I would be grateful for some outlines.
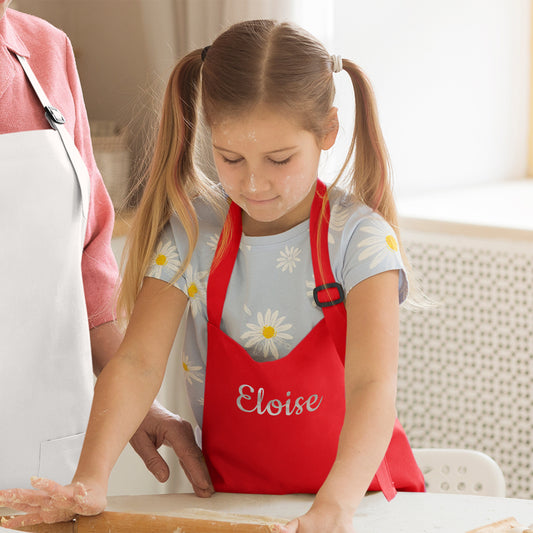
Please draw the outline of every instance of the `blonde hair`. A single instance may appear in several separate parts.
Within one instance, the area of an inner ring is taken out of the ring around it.
[[[196,128],[198,117],[197,102],[199,95],[198,89],[202,64],[200,50],[196,50],[184,57],[172,71],[164,97],[161,119],[148,179],[128,236],[126,247],[126,261],[117,304],[118,316],[128,318],[131,314],[137,296],[141,288],[145,274],[151,263],[157,242],[162,230],[173,214],[177,215],[183,224],[190,245],[183,263],[182,272],[190,261],[198,236],[198,221],[191,199],[200,194],[216,202],[216,192],[203,174],[197,171],[194,162],[194,151]]]
[[[323,45],[309,33],[296,25],[268,20],[254,20],[235,24],[219,36],[207,50],[198,49],[185,56],[173,70],[165,93],[161,121],[148,181],[128,241],[128,256],[117,306],[129,316],[153,256],[158,237],[172,214],[177,215],[187,234],[189,247],[176,278],[183,272],[189,262],[198,237],[198,223],[191,199],[199,194],[220,207],[221,198],[217,188],[197,170],[194,160],[195,140],[201,109],[204,113],[208,125],[249,112],[261,104],[280,110],[306,131],[311,131],[318,139],[325,136],[328,116],[335,96],[332,58]],[[351,78],[355,96],[356,114],[352,141],[344,163],[333,185],[342,181],[352,195],[378,212],[397,230],[397,216],[391,189],[389,159],[379,124],[372,88],[364,74],[354,62],[344,59],[341,65]],[[230,229],[226,228],[221,237],[223,243],[228,242]],[[216,265],[220,255],[213,260]]]

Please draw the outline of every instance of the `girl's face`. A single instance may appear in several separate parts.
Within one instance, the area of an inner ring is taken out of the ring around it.
[[[283,232],[308,218],[314,193],[321,150],[330,148],[334,142],[337,129],[332,130],[322,139],[317,139],[315,135],[300,128],[281,114],[266,107],[259,107],[251,113],[218,122],[212,126],[212,137],[214,157],[220,181],[229,197],[243,209],[243,231],[249,235],[269,235]],[[332,113],[336,124],[336,109],[332,108]]]

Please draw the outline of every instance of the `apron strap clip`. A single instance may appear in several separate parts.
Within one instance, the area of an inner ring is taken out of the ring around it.
[[[65,123],[65,119],[61,112],[56,108],[48,104],[45,108],[45,115],[50,125],[53,129],[57,129],[56,125]]]
[[[313,297],[315,302],[318,307],[322,308],[326,307],[330,307],[338,304],[344,302],[345,298],[344,290],[340,284],[336,282],[332,283],[328,283],[315,287],[313,291]],[[319,291],[327,291],[327,295],[329,299],[322,301],[318,298]],[[338,297],[334,299],[331,297],[331,293],[327,289],[336,289],[338,292]]]

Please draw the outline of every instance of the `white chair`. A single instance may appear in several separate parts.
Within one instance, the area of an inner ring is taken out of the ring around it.
[[[479,451],[463,449],[448,449],[414,448],[413,452],[416,460],[424,476],[427,492],[434,493],[454,493],[505,497],[505,481],[503,473],[499,466],[491,457]]]

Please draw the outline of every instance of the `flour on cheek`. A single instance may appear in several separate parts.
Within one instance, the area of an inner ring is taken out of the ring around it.
[[[309,183],[304,173],[297,173],[277,178],[276,189],[278,195],[276,200],[273,204],[273,215],[275,212],[276,218],[280,218],[298,207],[302,201],[306,198],[314,182]]]
[[[228,182],[222,179],[220,179],[220,181],[225,192],[226,192],[230,197],[235,190],[235,187],[234,187]]]
[[[302,201],[303,201],[308,194],[314,182],[309,183],[304,173],[299,173],[297,174],[287,175],[280,181],[280,191],[285,200],[286,205],[289,209],[296,206]]]

